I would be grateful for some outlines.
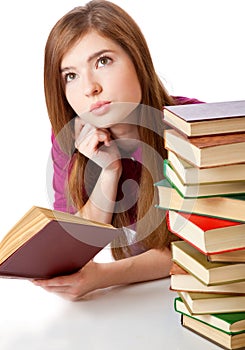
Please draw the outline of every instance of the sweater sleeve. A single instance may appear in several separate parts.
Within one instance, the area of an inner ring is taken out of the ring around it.
[[[199,100],[195,98],[190,98],[182,96],[173,96],[174,100],[175,100],[176,104],[180,105],[193,104],[204,103],[204,102]]]
[[[65,212],[69,211],[69,212],[73,213],[75,212],[74,208],[68,206],[67,198],[66,194],[67,190],[67,185],[68,173],[70,161],[70,157],[65,153],[61,149],[53,133],[52,134],[51,139],[52,143],[52,147],[51,152],[53,164],[53,182],[54,198],[53,209]]]

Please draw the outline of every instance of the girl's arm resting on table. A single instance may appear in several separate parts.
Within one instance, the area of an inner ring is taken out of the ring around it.
[[[170,249],[166,248],[163,250],[151,249],[139,255],[108,263],[96,263],[91,261],[79,271],[71,275],[58,277],[47,280],[37,280],[33,283],[42,287],[48,291],[56,293],[66,299],[75,301],[81,299],[86,294],[92,291],[117,285],[127,284],[152,280],[163,278],[169,276],[170,269],[172,264]]]

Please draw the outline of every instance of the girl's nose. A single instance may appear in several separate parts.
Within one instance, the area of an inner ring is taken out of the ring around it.
[[[102,86],[101,85],[94,77],[89,77],[91,78],[87,78],[85,84],[84,88],[84,92],[85,96],[89,97],[90,96],[99,94],[102,90]]]

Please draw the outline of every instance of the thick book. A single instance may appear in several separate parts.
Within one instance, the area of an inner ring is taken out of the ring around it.
[[[240,132],[245,131],[245,99],[240,101],[233,101],[217,102],[194,104],[182,105],[166,106],[164,109],[164,113],[163,120],[169,125],[179,130],[189,137],[196,136]]]
[[[178,296],[182,299],[190,313],[194,315],[197,314],[209,314],[226,313],[241,312],[245,312],[245,295],[224,294],[212,293],[199,293],[184,291],[178,291]]]
[[[214,253],[222,253],[237,250],[241,250],[245,251],[245,223],[204,216],[190,213],[184,213],[170,210],[167,214],[167,222],[169,230],[199,250],[204,254],[212,255]]]
[[[241,332],[237,334],[228,334],[198,320],[183,314],[181,317],[181,322],[182,326],[193,332],[214,343],[220,346],[225,349],[238,350],[245,350],[245,332]]]
[[[171,184],[179,191],[182,196],[187,197],[193,198],[198,197],[202,197],[217,196],[229,194],[241,194],[241,193],[245,194],[245,181],[220,182],[216,182],[216,178],[212,183],[204,183],[188,184],[183,182],[180,177],[176,170],[172,167],[169,161],[166,158],[164,161],[164,175]]]
[[[164,140],[165,148],[175,153],[192,164],[199,167],[212,167],[231,164],[241,163],[245,163],[245,133],[238,133],[223,135],[216,135],[187,138],[177,131],[173,129],[164,130]]]
[[[245,294],[245,281],[239,282],[220,284],[222,285],[214,285],[208,286],[199,281],[196,277],[188,273],[184,274],[172,274],[170,278],[170,289],[174,291],[185,291],[203,293],[210,293],[233,294],[238,294],[240,295]]]
[[[110,225],[92,221],[70,214],[34,206],[24,215],[4,237],[0,243],[0,277],[27,278],[27,279],[40,278],[49,278],[60,275],[64,275],[72,273],[80,269],[90,260],[103,248],[122,233],[121,229],[117,229]]]
[[[231,262],[229,263],[240,262],[245,263],[245,249],[241,249],[243,250],[237,250],[225,252],[215,254],[207,254],[207,257],[209,261],[214,262]]]
[[[209,168],[199,167],[193,165],[182,158],[176,154],[169,150],[168,153],[168,160],[173,168],[178,174],[182,182],[188,184],[194,184],[213,183],[215,178],[215,182],[224,182],[245,181],[245,163],[237,164],[233,164],[214,167]]]
[[[186,198],[182,197],[178,191],[174,188],[171,185],[166,179],[164,179],[154,184],[158,191],[158,202],[156,206],[162,209],[173,210],[182,212],[191,213],[212,217],[221,218],[234,221],[245,222],[245,194],[228,195],[213,197],[191,198]]]
[[[200,321],[210,326],[220,330],[228,334],[235,334],[245,332],[245,312],[228,313],[210,314],[196,315],[192,315],[189,311],[182,299],[177,296],[174,301],[174,307],[175,311],[181,313],[179,314],[184,314]]]
[[[245,263],[236,263],[232,264],[228,263],[219,263],[209,262],[204,254],[203,254],[185,241],[175,241],[171,243],[172,256],[172,260],[183,269],[194,276],[203,283],[208,286],[211,285],[217,285],[221,284],[237,282],[241,281],[245,281]]]

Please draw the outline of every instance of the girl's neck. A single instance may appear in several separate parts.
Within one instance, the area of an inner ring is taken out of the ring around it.
[[[118,124],[110,128],[111,134],[114,140],[116,140],[117,144],[119,148],[126,152],[133,152],[138,147],[139,143],[139,137],[137,125],[127,124],[125,124],[121,123],[123,124]]]

